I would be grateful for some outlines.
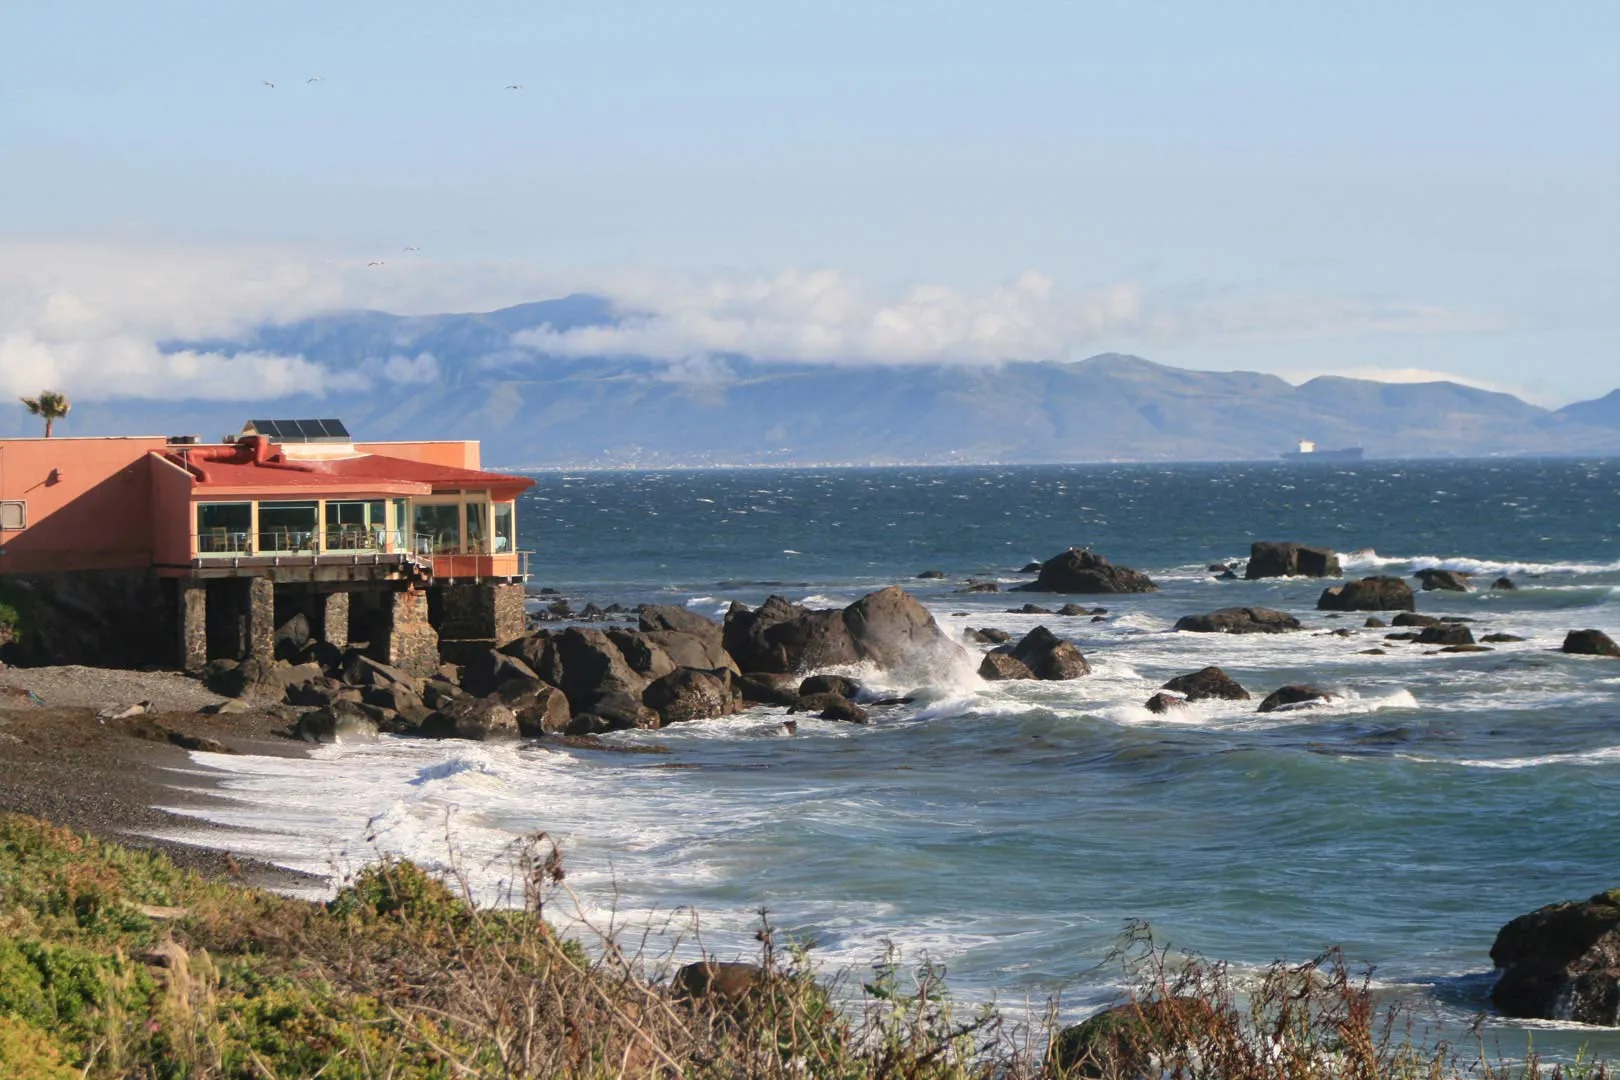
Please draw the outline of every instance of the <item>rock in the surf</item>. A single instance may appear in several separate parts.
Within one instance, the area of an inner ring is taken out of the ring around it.
[[[1620,1017],[1620,889],[1594,895],[1587,900],[1548,905],[1512,920],[1499,931],[1490,951],[1491,960],[1502,973],[1492,992],[1493,1001],[1507,1016],[1568,1021],[1615,1027]]]
[[[1199,1045],[1194,1033],[1211,1029],[1216,1009],[1199,996],[1170,996],[1114,1006],[1058,1032],[1048,1048],[1046,1073],[1055,1077],[1114,1078],[1125,1080],[1166,1075],[1188,1075],[1200,1072]]]
[[[1089,664],[1077,646],[1053,633],[1046,626],[1038,626],[1008,650],[1012,656],[1024,664],[1039,680],[1057,681],[1078,678],[1089,673]]]
[[[568,728],[572,715],[566,696],[561,690],[537,680],[527,683],[517,680],[508,680],[500,688],[496,696],[514,712],[520,736],[535,737],[562,732]]]
[[[420,733],[429,738],[455,738],[477,740],[518,736],[520,732],[516,716],[512,709],[498,700],[476,698],[469,695],[448,700],[425,720]]]
[[[960,647],[950,641],[924,606],[896,586],[874,592],[844,609],[813,610],[772,595],[757,610],[733,603],[723,630],[725,647],[744,672],[795,672],[867,661],[887,670],[933,670],[955,663],[964,656]]]
[[[786,707],[794,704],[800,696],[797,690],[798,680],[790,675],[779,673],[752,673],[735,677],[733,683],[746,703],[770,705]]]
[[[1176,631],[1241,634],[1258,633],[1278,633],[1301,628],[1298,619],[1286,613],[1262,607],[1235,607],[1220,609],[1210,613],[1185,616],[1173,626]]]
[[[1519,643],[1527,640],[1520,636],[1509,633],[1499,633],[1484,634],[1479,640],[1485,644],[1508,643]]]
[[[1518,587],[1508,576],[1502,576],[1497,578],[1491,585],[1491,589],[1497,591],[1515,591]]]
[[[987,681],[1032,680],[1036,678],[1035,674],[1021,661],[1007,652],[993,651],[984,657],[978,670],[980,677]]]
[[[917,574],[916,577],[921,580],[940,580],[946,578],[947,575],[942,571],[937,569],[930,569]]]
[[[725,669],[706,671],[688,668],[680,668],[653,681],[643,693],[643,704],[658,712],[662,725],[728,716],[737,710],[729,681],[730,673]]]
[[[1410,586],[1402,579],[1386,575],[1366,578],[1327,588],[1320,596],[1316,605],[1319,610],[1354,611],[1415,610],[1415,598]]]
[[[1466,592],[1472,589],[1470,581],[1472,575],[1466,572],[1439,568],[1417,570],[1412,576],[1420,580],[1422,591],[1449,591]]]
[[[1144,706],[1151,712],[1157,714],[1163,714],[1175,709],[1187,708],[1188,699],[1176,694],[1160,691],[1146,701]]]
[[[1146,574],[1127,567],[1112,565],[1108,559],[1087,549],[1071,549],[1042,562],[1036,581],[1017,587],[1021,591],[1067,594],[1143,593],[1157,591],[1157,587]]]
[[[1207,699],[1248,700],[1252,695],[1218,666],[1209,666],[1195,672],[1175,677],[1164,683],[1162,689],[1183,695],[1189,702]]]
[[[1470,629],[1466,625],[1450,623],[1441,623],[1423,628],[1416,639],[1417,643],[1450,646],[1464,646],[1476,644]]]
[[[1620,647],[1604,632],[1594,629],[1569,631],[1561,647],[1561,651],[1568,654],[1620,657]]]
[[[1285,576],[1338,577],[1342,575],[1337,554],[1329,549],[1288,542],[1259,541],[1253,543],[1244,576],[1249,580]]]
[[[1263,713],[1287,709],[1310,707],[1336,699],[1337,695],[1312,686],[1300,684],[1291,684],[1275,690],[1262,701],[1257,711]]]
[[[864,725],[870,722],[868,711],[841,695],[830,693],[801,696],[789,709],[789,713],[813,712],[821,719]]]
[[[1391,621],[1393,626],[1400,627],[1416,627],[1421,628],[1439,625],[1441,621],[1438,617],[1410,612],[1401,612],[1393,617]]]

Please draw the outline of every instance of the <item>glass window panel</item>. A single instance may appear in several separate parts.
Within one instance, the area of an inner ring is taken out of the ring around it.
[[[203,554],[226,553],[240,553],[248,551],[252,524],[252,507],[249,502],[235,503],[199,503],[197,509],[198,553]]]
[[[509,502],[494,504],[494,550],[498,553],[516,550],[515,517],[515,505]]]
[[[487,531],[487,515],[489,511],[489,503],[474,502],[466,505],[467,551],[474,553],[486,553],[485,538]]]
[[[0,502],[0,529],[7,530],[21,530],[26,528],[26,502],[19,500]]]
[[[410,532],[410,517],[407,499],[393,499],[392,535],[390,539],[394,551],[405,551],[410,550],[409,538]]]
[[[386,503],[382,501],[329,501],[326,505],[326,549],[340,551],[373,550],[381,546],[384,536]]]
[[[417,504],[413,506],[412,525],[415,542],[415,549],[418,554],[454,554],[460,551],[461,544],[460,521],[460,506],[456,504]]]
[[[259,507],[259,550],[266,553],[283,552],[305,552],[314,550],[316,538],[317,506],[316,502],[260,502]]]

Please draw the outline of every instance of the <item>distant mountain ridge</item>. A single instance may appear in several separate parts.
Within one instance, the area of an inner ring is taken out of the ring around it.
[[[562,358],[513,341],[523,331],[613,325],[621,316],[601,297],[577,295],[481,313],[402,317],[378,311],[339,312],[257,327],[235,338],[163,342],[163,349],[298,356],[365,382],[361,390],[263,400],[246,390],[240,402],[128,401],[86,404],[72,414],[73,434],[192,433],[216,439],[252,415],[339,416],[363,439],[479,438],[486,463],[508,467],[939,463],[1275,459],[1304,438],[1325,447],[1365,446],[1368,457],[1620,454],[1620,392],[1552,412],[1511,396],[1446,382],[1397,384],[1324,376],[1296,386],[1267,373],[1182,370],[1124,354],[1104,354],[1075,362],[1011,362],[1000,365],[803,363],[727,355],[676,364],[635,356]],[[0,432],[27,433],[25,416],[0,421]]]

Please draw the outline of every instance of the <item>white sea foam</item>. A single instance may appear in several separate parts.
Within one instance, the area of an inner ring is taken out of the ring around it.
[[[1605,563],[1581,562],[1542,562],[1527,560],[1493,560],[1466,556],[1402,555],[1385,556],[1372,549],[1361,549],[1338,554],[1341,567],[1346,571],[1376,570],[1405,567],[1413,571],[1434,568],[1454,569],[1476,575],[1591,575],[1620,573],[1620,561]]]
[[[1400,755],[1407,760],[1424,764],[1452,765],[1470,768],[1505,770],[1516,770],[1554,765],[1595,766],[1620,761],[1620,746],[1612,746],[1589,751],[1559,753],[1543,755],[1497,759],[1450,759],[1412,755]]]

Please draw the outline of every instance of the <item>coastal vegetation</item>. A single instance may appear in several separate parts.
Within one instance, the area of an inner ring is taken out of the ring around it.
[[[52,438],[55,421],[66,417],[71,410],[71,403],[66,395],[60,392],[46,390],[34,398],[25,397],[20,400],[31,414],[44,420],[44,437]]]
[[[565,878],[560,854],[542,834],[514,849],[512,881],[501,905],[473,904],[457,879],[440,880],[407,861],[382,860],[345,881],[327,904],[297,900],[180,870],[167,857],[88,838],[25,816],[0,816],[0,1075],[47,1078],[375,1078],[683,1076],[884,1078],[1217,1077],[1227,1080],[1527,1080],[1532,1076],[1608,1080],[1602,1065],[1495,1064],[1423,1037],[1401,1005],[1381,1002],[1367,974],[1356,975],[1338,952],[1240,977],[1223,964],[1171,954],[1140,925],[1129,930],[1116,957],[1135,989],[1129,1001],[1072,1027],[1058,1028],[1051,1008],[1027,1022],[953,1002],[940,968],[881,959],[866,978],[822,977],[802,945],[784,941],[762,920],[757,964],[699,962],[680,969],[640,955],[623,936],[601,934],[587,948],[558,934],[542,916]]]

